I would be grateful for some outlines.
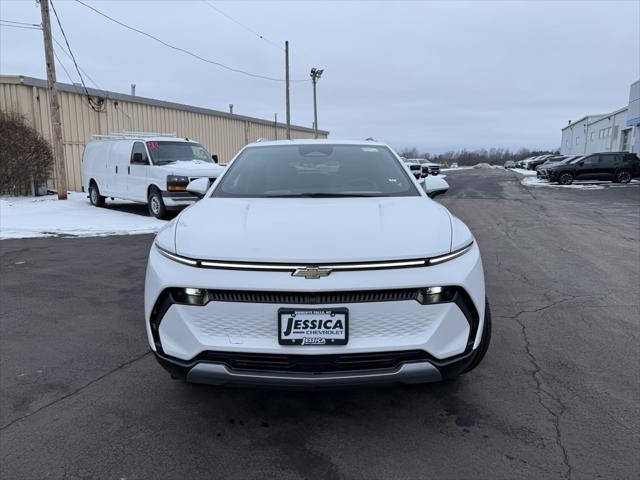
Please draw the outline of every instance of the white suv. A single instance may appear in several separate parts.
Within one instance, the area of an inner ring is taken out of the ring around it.
[[[145,316],[149,344],[157,359],[173,376],[200,383],[307,387],[388,383],[416,383],[438,381],[471,370],[479,364],[490,342],[490,320],[479,248],[467,227],[444,207],[429,198],[431,177],[422,188],[388,146],[380,143],[306,140],[256,143],[243,148],[213,186],[206,190],[202,180],[193,181],[188,188],[204,197],[169,223],[157,236],[149,254],[145,288]]]
[[[190,139],[171,136],[150,136],[142,134],[124,134],[101,137],[102,139],[89,142],[85,148],[82,166],[82,188],[89,193],[90,202],[96,206],[103,206],[107,197],[124,199],[148,204],[150,214],[158,218],[164,218],[168,210],[182,209],[197,200],[196,196],[187,192],[186,188],[189,182],[197,178],[207,178],[211,183],[220,175],[224,168],[216,164],[218,157],[210,155],[202,145]]]

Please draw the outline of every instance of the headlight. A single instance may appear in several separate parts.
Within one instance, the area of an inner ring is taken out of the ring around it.
[[[209,299],[208,292],[206,289],[194,288],[172,288],[171,292],[174,298],[177,303],[192,305],[205,305]]]
[[[168,175],[167,178],[167,191],[186,191],[187,186],[189,183],[189,178],[185,176]]]
[[[459,249],[448,254],[442,255],[437,257],[433,257],[427,260],[426,263],[428,265],[434,265],[454,259],[468,252],[471,248],[473,244],[473,240],[472,242],[462,248]]]
[[[423,305],[451,302],[456,292],[457,287],[445,286],[438,286],[436,287],[429,287],[421,289],[418,294],[416,300]]]

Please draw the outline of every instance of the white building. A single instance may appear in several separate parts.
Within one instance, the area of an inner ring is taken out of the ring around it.
[[[616,151],[640,152],[640,80],[631,84],[629,105],[609,113],[589,115],[569,124],[562,129],[562,135],[560,153],[566,155],[581,155],[601,152]]]

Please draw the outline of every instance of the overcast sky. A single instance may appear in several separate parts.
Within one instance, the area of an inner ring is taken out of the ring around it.
[[[308,79],[310,67],[318,66],[326,70],[318,84],[319,128],[330,130],[332,138],[376,138],[398,148],[414,145],[423,151],[439,152],[451,149],[490,147],[558,148],[561,126],[586,114],[611,111],[628,104],[629,85],[640,77],[640,1],[430,2],[209,2],[256,33],[278,44],[290,41],[292,79]],[[53,0],[79,64],[101,88],[128,94],[130,82],[136,83],[138,95],[226,111],[232,102],[236,113],[267,118],[285,119],[284,83],[247,77],[191,58],[108,21],[75,1]],[[90,3],[102,12],[171,43],[232,67],[267,76],[284,78],[284,53],[201,1],[99,1]],[[0,27],[0,73],[46,78],[41,31]],[[313,119],[311,83],[292,83],[292,123],[311,126]],[[1,0],[0,20],[40,23],[39,7],[34,0],[15,1]],[[60,57],[71,74],[75,75],[71,63],[58,47]],[[64,70],[58,66],[58,80],[69,82]],[[63,41],[56,24],[53,35]]]

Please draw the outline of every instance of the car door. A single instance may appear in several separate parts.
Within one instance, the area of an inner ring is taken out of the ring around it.
[[[600,161],[597,172],[598,172],[597,178],[601,180],[609,180],[613,179],[615,171],[621,166],[621,156],[616,154],[601,154],[600,157]]]
[[[130,163],[127,169],[127,187],[128,197],[137,201],[146,201],[147,193],[147,180],[149,165],[149,156],[145,144],[140,141],[136,141],[133,145],[130,157]]]
[[[595,178],[598,174],[599,162],[599,155],[590,155],[581,160],[576,166],[574,178],[580,180],[587,180]]]

